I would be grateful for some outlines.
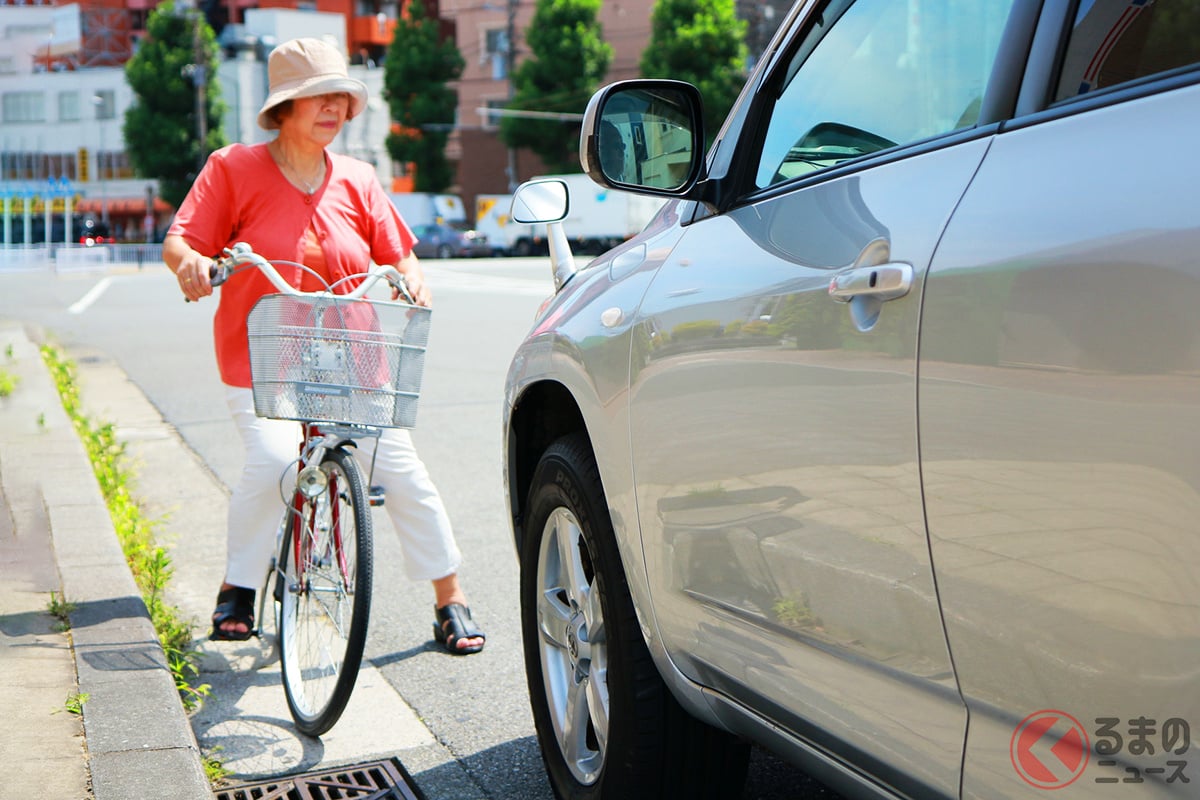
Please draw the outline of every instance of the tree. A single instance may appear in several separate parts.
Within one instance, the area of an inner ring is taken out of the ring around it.
[[[442,192],[453,183],[454,173],[445,155],[446,142],[453,127],[458,99],[457,92],[447,84],[459,78],[466,63],[451,40],[442,40],[437,20],[426,16],[423,1],[415,0],[409,5],[409,15],[398,23],[385,60],[384,95],[389,105],[391,117],[396,123],[386,142],[389,154],[394,161],[415,164],[415,190],[426,192]]]
[[[651,18],[651,39],[641,59],[641,74],[648,78],[670,78],[689,82],[700,88],[705,108],[705,127],[709,142],[713,140],[746,80],[747,49],[745,44],[746,24],[737,18],[735,0],[657,0]]]
[[[157,179],[163,199],[176,207],[182,202],[198,173],[201,162],[200,128],[197,117],[197,65],[203,68],[206,87],[204,95],[205,135],[203,151],[205,155],[226,144],[222,123],[225,108],[216,76],[218,50],[213,32],[201,14],[176,9],[173,0],[166,0],[151,13],[147,22],[147,38],[140,43],[137,53],[125,64],[126,79],[136,98],[124,116],[123,133],[130,160],[140,177]]]
[[[542,114],[582,115],[591,96],[601,84],[612,57],[612,48],[603,39],[597,16],[602,0],[538,0],[532,21],[525,34],[531,54],[514,74],[514,97],[506,108]],[[581,121],[570,117],[546,118],[512,116],[501,119],[501,137],[508,146],[528,148],[537,154],[551,171],[563,173],[581,172],[578,150]]]

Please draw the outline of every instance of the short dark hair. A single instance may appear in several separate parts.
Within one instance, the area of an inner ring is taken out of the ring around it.
[[[274,122],[277,127],[282,124],[283,119],[292,112],[293,100],[289,99],[269,108],[266,115]]]

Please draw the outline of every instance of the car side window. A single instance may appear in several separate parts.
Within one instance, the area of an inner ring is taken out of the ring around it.
[[[1057,102],[1190,65],[1200,64],[1200,3],[1163,0],[1156,2],[1149,0],[1086,0],[1081,2],[1069,40],[1055,97]]]
[[[770,116],[755,181],[760,188],[826,168],[861,155],[974,126],[1013,0],[981,3],[944,0],[922,3],[918,15],[911,4],[885,0],[831,0],[823,9],[784,72]]]

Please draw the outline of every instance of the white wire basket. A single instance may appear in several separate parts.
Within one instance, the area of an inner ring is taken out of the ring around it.
[[[256,414],[266,418],[384,427],[414,428],[430,325],[431,309],[401,303],[366,300],[349,300],[336,296],[298,296],[275,294],[261,297],[250,312],[247,321],[253,394]]]

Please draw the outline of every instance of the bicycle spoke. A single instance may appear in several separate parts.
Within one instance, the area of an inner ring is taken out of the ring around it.
[[[351,456],[340,450],[330,451],[321,468],[327,472],[326,491],[314,498],[303,500],[302,523],[293,527],[293,535],[300,535],[299,563],[297,567],[295,541],[287,551],[282,647],[284,680],[291,710],[300,730],[315,736],[334,724],[350,694],[365,643],[366,617],[370,599],[370,537],[369,510],[360,472]]]

